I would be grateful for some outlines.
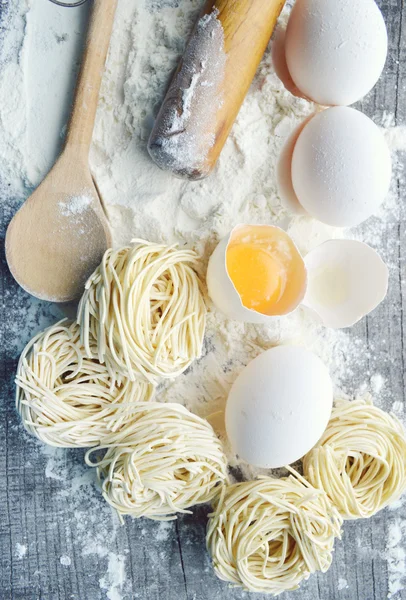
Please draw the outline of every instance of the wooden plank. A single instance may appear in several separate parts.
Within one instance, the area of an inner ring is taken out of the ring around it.
[[[173,523],[165,524],[127,519],[121,527],[92,484],[90,471],[83,467],[83,451],[48,451],[23,432],[14,409],[13,378],[19,353],[28,339],[48,323],[54,322],[61,314],[58,308],[33,300],[18,287],[8,273],[3,252],[5,227],[20,201],[5,196],[5,182],[0,182],[2,192],[1,225],[0,332],[1,407],[0,440],[3,455],[0,464],[0,600],[99,600],[120,598],[127,600],[234,600],[251,597],[256,600],[264,600],[264,595],[249,595],[229,587],[215,578],[205,548],[205,531],[207,508],[202,507]],[[405,402],[405,380],[406,210],[401,200],[399,213],[388,213],[382,226],[383,252],[391,267],[390,291],[387,299],[372,316],[362,322],[351,331],[352,336],[366,341],[368,352],[363,361],[365,367],[352,374],[347,382],[349,389],[355,389],[377,371],[387,380],[381,397],[388,409],[396,399]],[[284,596],[306,600],[382,600],[388,596],[390,575],[386,558],[389,529],[395,523],[406,522],[406,506],[394,511],[385,510],[371,520],[345,524],[343,540],[337,543],[332,567],[327,574],[314,576],[294,595]],[[404,0],[380,0],[388,27],[390,52],[384,78],[359,106],[379,124],[386,112],[395,114],[397,125],[406,125],[406,8]],[[394,190],[400,200],[406,198],[405,170],[406,157],[400,154]],[[361,229],[372,245],[377,241],[378,222],[373,219]],[[114,576],[123,562],[127,582],[122,589]],[[404,589],[395,596],[395,600],[406,600]]]

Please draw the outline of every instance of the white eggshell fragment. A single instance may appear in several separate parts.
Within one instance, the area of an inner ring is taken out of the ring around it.
[[[296,86],[289,72],[286,60],[286,52],[285,48],[286,30],[283,26],[279,25],[278,24],[274,32],[273,40],[271,49],[272,53],[272,61],[276,74],[289,92],[295,96],[307,99]]]
[[[240,224],[233,228],[230,234],[220,241],[210,258],[206,278],[209,295],[217,308],[228,318],[239,322],[262,324],[270,322],[274,316],[279,316],[293,312],[301,303],[306,292],[307,280],[307,275],[303,259],[295,245],[286,232],[276,226]],[[274,246],[280,244],[281,252],[287,253],[294,259],[286,272],[286,286],[283,295],[275,305],[273,314],[265,314],[244,306],[240,296],[229,275],[226,260],[228,246],[241,236],[245,237],[248,233],[257,230],[269,230],[271,244]]]
[[[228,274],[226,264],[226,252],[232,233],[230,233],[227,237],[223,238],[217,246],[210,258],[206,277],[206,281],[209,295],[216,307],[228,318],[232,320],[258,324],[268,322],[271,318],[246,308],[242,304],[240,297],[233,284]]]
[[[392,169],[390,151],[380,130],[369,118],[357,110],[346,107],[334,107],[318,113],[308,122],[298,137],[293,153],[292,162],[292,181],[294,190],[300,203],[311,216],[329,225],[340,227],[352,227],[364,221],[377,211],[389,191]]]
[[[292,176],[292,161],[294,149],[299,136],[303,129],[313,116],[313,114],[296,127],[285,142],[279,157],[276,170],[277,185],[280,198],[284,207],[294,214],[299,215],[306,215],[307,213],[301,204],[300,204],[293,187]]]
[[[381,13],[374,0],[296,0],[288,24],[285,42],[287,67],[294,82],[302,93],[321,105],[350,105],[364,97],[374,86],[380,77],[386,61],[388,42],[386,27]]]
[[[353,325],[377,307],[386,296],[388,288],[388,269],[376,251],[364,243],[352,240],[330,240],[317,247],[306,256],[305,261],[308,271],[308,288],[303,304],[311,309],[318,315],[325,326],[335,329],[349,327]]]
[[[331,414],[333,398],[332,382],[327,368],[317,356],[303,348],[291,346],[280,346],[266,351],[255,359],[243,370],[234,383],[227,401],[225,415],[227,435],[233,449],[240,458],[255,466],[265,468],[277,468],[293,463],[304,455],[315,445],[322,435],[328,423]]]

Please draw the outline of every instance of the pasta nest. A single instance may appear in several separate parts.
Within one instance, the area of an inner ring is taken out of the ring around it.
[[[135,518],[144,517],[157,520],[170,520],[176,518],[176,513],[189,513],[188,508],[194,505],[211,501],[218,492],[218,486],[227,479],[227,461],[220,442],[208,422],[194,415],[181,405],[151,402],[138,404],[132,421],[122,430],[105,438],[101,446],[88,451],[85,461],[90,466],[97,467],[98,477],[105,500],[118,511],[119,515],[130,515]],[[104,451],[104,456],[92,456]]]
[[[132,246],[106,252],[100,265],[88,280],[78,310],[78,321],[81,325],[82,340],[87,352],[91,356],[90,339],[97,339],[97,355],[100,362],[106,362],[113,370],[133,380],[140,376],[154,383],[161,378],[173,378],[184,372],[193,361],[201,355],[206,321],[206,309],[198,277],[192,267],[196,264],[198,257],[193,251],[134,239]]]
[[[403,427],[395,417],[374,406],[371,401],[358,400],[354,401],[342,400],[336,404],[326,430],[316,447],[305,456],[303,464],[305,476],[314,486],[324,489],[345,520],[370,517],[389,504],[399,498],[406,488],[406,441]]]
[[[214,513],[210,515],[207,532],[207,546],[217,575],[220,579],[234,583],[249,591],[267,593],[275,595],[298,588],[300,583],[317,570],[326,572],[331,563],[335,538],[340,536],[342,520],[324,492],[314,488],[299,475],[290,469],[294,476],[280,479],[262,477],[255,481],[239,483],[224,488],[218,500]]]
[[[84,347],[80,344],[80,335],[79,326],[75,323],[63,321],[50,327],[32,339],[24,350],[20,358],[16,378],[16,406],[26,430],[48,444],[61,447],[89,447],[98,444],[104,436],[119,429],[132,416],[134,404],[141,400],[146,401],[151,399],[154,389],[150,383],[139,381],[134,382],[114,377],[98,360],[86,358]]]

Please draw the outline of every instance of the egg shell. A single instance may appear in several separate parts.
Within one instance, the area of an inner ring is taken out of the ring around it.
[[[294,96],[303,98],[309,100],[304,95],[297,87],[292,78],[288,69],[286,58],[285,42],[286,36],[286,29],[280,25],[278,25],[274,33],[271,49],[272,53],[272,60],[276,75],[282,82],[285,88]]]
[[[248,364],[234,382],[227,401],[225,418],[227,435],[233,449],[240,458],[255,466],[265,468],[278,468],[295,462],[307,453],[318,441],[326,428],[331,414],[333,398],[333,386],[328,370],[321,360],[314,354],[301,347],[287,346],[280,346],[266,351]]]
[[[314,115],[311,115],[297,126],[290,135],[286,141],[283,147],[278,160],[276,171],[277,185],[280,198],[284,206],[292,213],[298,215],[307,215],[307,213],[301,204],[300,204],[293,187],[292,176],[292,159],[295,146],[301,132]]]
[[[392,169],[390,152],[384,137],[378,127],[364,114],[354,109],[346,107],[335,107],[323,111],[314,116],[305,126],[297,139],[292,158],[292,181],[294,190],[300,203],[311,216],[329,225],[340,227],[348,227],[357,225],[364,221],[377,211],[389,191]]]
[[[389,273],[387,267],[375,250],[366,244],[355,240],[330,240],[317,247],[306,256],[305,261],[309,275],[307,292],[303,304],[311,309],[318,315],[325,326],[336,329],[350,327],[377,307],[383,300],[387,294]]]
[[[382,73],[387,56],[388,40],[385,22],[379,9],[374,0],[296,0],[287,27],[285,44],[287,65],[293,81],[303,94],[319,104],[328,105],[350,105],[364,97],[374,86]]]
[[[263,226],[239,224],[230,233],[230,234],[221,240],[215,249],[210,258],[207,271],[206,280],[209,295],[216,307],[229,319],[241,322],[257,324],[270,323],[276,316],[269,316],[251,309],[246,308],[242,303],[241,299],[232,281],[229,276],[226,263],[226,254],[228,246],[234,234],[238,229],[246,227],[263,227]],[[304,280],[303,284],[290,308],[283,314],[288,314],[296,309],[302,301],[306,292],[307,278],[303,261]],[[282,233],[289,238],[288,234],[276,226],[268,226]],[[300,257],[301,255],[291,239],[292,245]]]
[[[232,320],[258,324],[269,322],[272,317],[268,317],[255,311],[245,308],[242,304],[240,297],[235,288],[228,274],[226,264],[226,252],[232,232],[227,237],[223,238],[217,246],[210,258],[207,273],[206,279],[209,295],[217,308],[228,318]]]

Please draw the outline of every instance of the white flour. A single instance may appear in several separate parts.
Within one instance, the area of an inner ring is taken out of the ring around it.
[[[384,239],[382,219],[398,215],[396,186],[378,215],[350,234],[303,217],[291,219],[281,204],[276,187],[275,166],[282,145],[292,129],[314,109],[311,104],[288,93],[273,72],[269,53],[265,56],[215,170],[208,179],[193,183],[180,180],[158,169],[147,155],[146,143],[173,69],[177,64],[201,4],[200,0],[127,0],[119,4],[101,95],[90,160],[93,173],[110,216],[116,245],[127,243],[135,236],[157,241],[179,241],[195,248],[202,255],[202,275],[215,242],[239,222],[276,224],[286,228],[303,253],[331,237],[349,236],[364,240],[385,254],[391,268],[398,258],[396,238]],[[0,180],[6,182],[6,196],[23,199],[49,170],[65,133],[72,87],[85,28],[87,7],[71,10],[56,7],[46,0],[21,0],[9,7],[0,52]],[[382,358],[377,372],[371,351],[353,332],[327,330],[317,325],[307,311],[300,309],[291,316],[275,320],[271,326],[245,325],[228,321],[215,311],[209,314],[204,356],[183,376],[161,387],[160,400],[181,402],[204,417],[222,409],[230,386],[243,366],[264,350],[276,344],[297,343],[312,349],[329,365],[338,395],[372,392],[379,404],[403,417],[403,406],[387,388],[391,357]],[[110,600],[122,598],[125,558],[112,552],[117,524],[107,506],[100,509],[99,494],[92,491],[93,474],[78,467],[77,472],[65,472],[63,453],[49,451],[46,474],[63,493],[76,497],[73,526],[84,557],[96,555],[105,562],[106,574],[99,583]],[[404,558],[397,551],[399,529],[389,531],[387,554],[391,594],[401,589]],[[393,114],[385,114],[380,122],[393,153],[406,150],[406,127],[396,127]],[[85,203],[76,199],[63,209],[76,216],[86,209]],[[171,532],[170,525],[157,527],[155,533],[158,542]],[[247,478],[256,473],[245,465],[236,465]],[[403,177],[395,156],[395,178]],[[24,340],[16,337],[16,352],[21,350]],[[100,520],[105,520],[105,528],[100,530]],[[405,527],[398,523],[402,536]]]
[[[387,547],[386,552],[386,558],[388,563],[389,581],[389,589],[388,598],[392,598],[396,597],[398,593],[404,589],[406,573],[406,553],[404,549],[404,545],[406,533],[406,520],[401,518],[395,517],[394,521],[391,522],[389,526]]]
[[[79,196],[74,196],[64,201],[59,202],[60,213],[64,216],[70,216],[81,215],[87,211],[91,203],[92,199],[84,194]]]
[[[67,567],[71,566],[71,561],[70,557],[66,555],[62,555],[59,560],[60,560],[61,565]]]
[[[348,588],[348,584],[346,579],[342,578],[339,578],[338,583],[338,590],[340,591]]]
[[[15,554],[17,558],[17,559],[21,560],[26,556],[27,552],[27,546],[19,543],[16,544]]]
[[[125,557],[113,553],[109,553],[108,560],[108,569],[106,574],[100,581],[100,588],[107,591],[107,598],[110,600],[121,600],[121,591],[125,583]]]

